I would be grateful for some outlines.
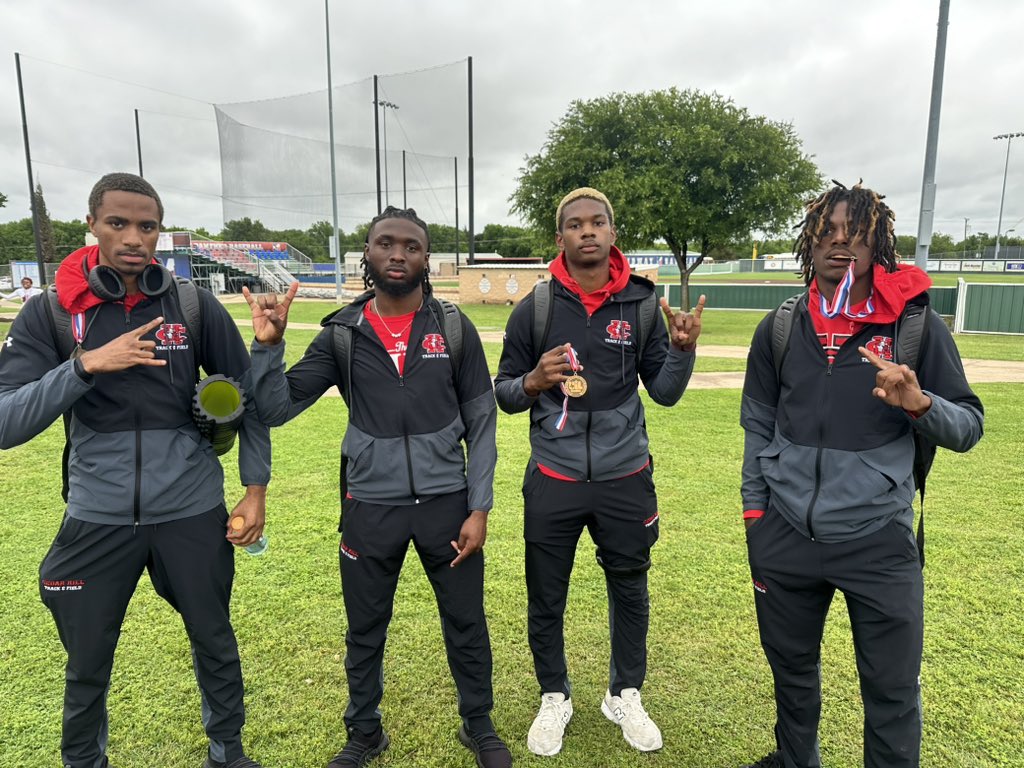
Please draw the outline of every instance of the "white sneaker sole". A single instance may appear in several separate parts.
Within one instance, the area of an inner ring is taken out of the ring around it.
[[[528,734],[527,745],[530,752],[539,756],[552,756],[556,755],[562,750],[563,744],[563,739],[560,739],[556,745],[551,749],[545,750],[537,745]],[[563,734],[568,725],[571,720],[572,715],[570,713],[570,720],[566,722]]]
[[[660,750],[663,746],[663,740],[659,738],[657,744],[653,746],[647,746],[639,744],[630,737],[622,727],[620,723],[605,701],[602,701],[601,710],[608,720],[619,726],[622,731],[624,740],[632,747],[637,750],[643,752],[650,752]]]

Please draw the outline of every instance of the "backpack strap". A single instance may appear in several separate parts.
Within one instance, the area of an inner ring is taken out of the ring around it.
[[[335,324],[332,330],[331,341],[333,354],[340,373],[340,383],[339,390],[347,406],[350,405],[352,370],[352,330],[350,326]]]
[[[546,350],[553,308],[554,287],[554,278],[535,284],[533,291],[534,309],[532,340],[535,357],[539,359]]]
[[[788,345],[792,330],[796,309],[801,300],[806,300],[807,293],[805,292],[788,298],[776,311],[773,321],[772,334],[772,350],[777,382],[781,377],[781,370],[784,359],[788,351]]]
[[[199,292],[194,282],[175,276],[170,292],[180,308],[187,333],[192,342],[196,367],[196,381],[199,382],[199,367],[203,362],[201,341],[202,335],[202,316]]]
[[[920,361],[920,354],[927,336],[928,316],[932,311],[926,302],[907,304],[896,323],[894,347],[894,362],[906,365],[916,372]],[[913,434],[915,451],[913,467],[914,482],[920,496],[921,510],[916,536],[922,568],[925,563],[924,501],[927,476],[933,463],[937,448],[936,444],[914,429]]]
[[[642,359],[645,346],[653,331],[655,322],[658,316],[659,303],[656,291],[652,291],[640,301],[637,307],[637,317],[638,323],[635,360],[638,368]]]
[[[432,298],[429,307],[445,339],[457,392],[458,392],[459,374],[463,357],[463,333],[460,310],[455,304],[444,299]]]
[[[44,304],[54,342],[55,349],[62,361],[69,358],[76,346],[71,328],[71,316],[59,303],[55,285],[51,285],[46,291]]]

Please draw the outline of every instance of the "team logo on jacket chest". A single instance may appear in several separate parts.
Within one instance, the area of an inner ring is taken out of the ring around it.
[[[609,323],[606,329],[608,336],[605,340],[606,343],[629,346],[633,343],[629,341],[631,334],[631,324],[627,321],[620,319],[609,321]]]
[[[177,350],[185,350],[189,348],[186,328],[183,324],[177,323],[164,323],[156,330],[155,335],[159,343],[155,348],[160,351]]]
[[[893,361],[893,338],[885,336],[873,336],[865,345],[866,348],[881,359],[889,361]]]
[[[425,351],[421,359],[448,358],[448,353],[443,335],[439,333],[429,333],[424,336],[421,346]]]

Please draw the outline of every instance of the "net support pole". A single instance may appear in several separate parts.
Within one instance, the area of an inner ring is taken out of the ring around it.
[[[473,133],[473,60],[469,55],[468,60],[468,185],[468,254],[467,261],[469,265],[473,265],[475,261],[474,226],[474,212],[475,208],[474,193],[474,166]]]
[[[32,167],[22,77],[19,53],[15,52],[16,69],[26,162],[28,178],[30,207],[32,216],[34,241],[40,287],[45,287],[47,280],[42,252]]]
[[[936,193],[935,172],[943,82],[944,64],[950,0],[940,0],[939,16],[931,93],[931,100],[926,145],[926,151],[915,258],[915,265],[921,269],[926,271],[933,226]]]
[[[455,257],[456,273],[458,273],[460,264],[459,241],[459,211],[458,188],[458,165],[457,156],[453,158],[454,162],[454,173],[455,221]]]
[[[139,174],[140,177],[144,177],[141,144],[141,139],[139,115],[138,109],[134,109],[135,128]]]
[[[342,291],[342,278],[340,262],[340,236],[338,218],[334,125],[333,112],[333,88],[331,66],[329,13],[329,0],[325,0],[326,61],[327,65],[330,164],[332,209],[334,238],[335,274],[336,299],[340,304]]]
[[[376,180],[377,215],[382,212],[382,198],[380,152],[380,135],[379,112],[378,102],[379,98],[378,85],[378,75],[373,75],[373,98],[374,120],[375,152]]]

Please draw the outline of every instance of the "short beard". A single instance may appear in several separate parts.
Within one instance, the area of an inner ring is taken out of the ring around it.
[[[394,298],[400,298],[410,294],[424,283],[424,272],[420,271],[403,280],[393,280],[383,275],[368,263],[366,269],[374,288]]]

